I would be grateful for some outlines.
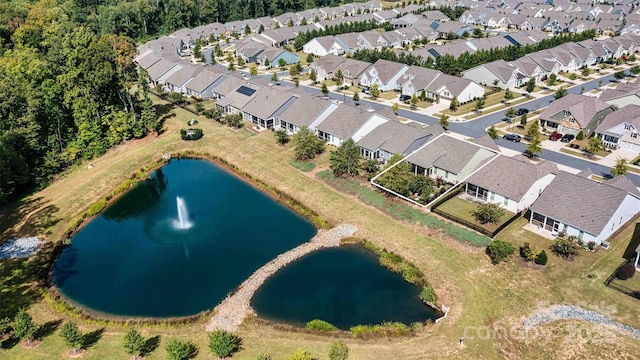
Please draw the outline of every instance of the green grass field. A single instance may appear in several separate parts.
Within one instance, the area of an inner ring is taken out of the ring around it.
[[[640,328],[637,300],[605,286],[604,282],[619,265],[632,237],[640,234],[630,225],[612,240],[610,249],[583,253],[571,263],[550,254],[548,266],[541,270],[524,267],[516,256],[497,266],[491,264],[483,249],[457,240],[446,230],[426,224],[412,217],[400,221],[378,208],[374,202],[385,196],[372,190],[362,197],[337,190],[315,175],[328,169],[328,153],[315,160],[316,168],[304,173],[289,164],[294,152],[290,145],[278,146],[272,132],[254,133],[248,129],[234,130],[202,117],[196,117],[205,134],[204,138],[195,142],[180,141],[179,130],[194,115],[182,109],[173,109],[174,116],[167,119],[164,134],[119,145],[100,158],[91,161],[92,168],[79,164],[62,175],[48,187],[22,199],[19,203],[5,208],[1,214],[2,237],[40,235],[51,245],[61,239],[71,219],[107,194],[132,174],[168,153],[191,150],[216,155],[278,189],[291,195],[332,223],[351,223],[358,228],[357,236],[404,257],[423,272],[433,286],[440,302],[450,308],[448,316],[440,322],[425,328],[412,337],[365,340],[344,338],[350,349],[349,359],[420,359],[432,357],[443,359],[570,359],[634,358],[640,351],[640,342],[618,334],[613,342],[575,341],[575,326],[593,335],[602,329],[586,322],[564,321],[541,326],[548,336],[543,340],[513,336],[479,336],[481,330],[520,326],[523,318],[540,308],[553,304],[581,304],[587,307],[605,306],[614,310],[613,319]],[[19,307],[28,307],[37,324],[49,324],[37,348],[28,349],[5,338],[0,353],[0,359],[21,359],[65,358],[67,349],[54,326],[57,321],[76,320],[84,332],[93,332],[100,338],[82,354],[82,359],[123,359],[127,357],[122,344],[127,327],[108,323],[94,324],[55,309],[41,297],[36,275],[46,270],[46,250],[31,259],[0,261],[0,316],[12,316]],[[248,321],[237,333],[243,340],[243,348],[233,359],[255,359],[259,353],[268,353],[275,359],[287,359],[295,349],[302,348],[319,358],[326,359],[333,338],[299,332],[279,331],[270,325]],[[203,321],[181,327],[137,326],[146,337],[161,336],[158,348],[144,358],[149,359],[166,359],[164,347],[168,340],[178,338],[193,342],[200,349],[196,359],[215,359],[207,347],[207,337]],[[552,242],[522,229],[526,222],[524,218],[516,221],[497,236],[520,247],[525,240],[539,248],[547,248]],[[466,333],[476,336],[467,336],[462,347],[458,339]],[[404,205],[414,214],[421,214],[422,210]],[[452,230],[469,231],[449,223]]]

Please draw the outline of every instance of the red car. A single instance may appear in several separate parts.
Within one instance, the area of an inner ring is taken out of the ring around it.
[[[550,135],[549,140],[554,141],[556,141],[562,138],[563,135],[562,134],[557,132],[558,131],[555,131]]]

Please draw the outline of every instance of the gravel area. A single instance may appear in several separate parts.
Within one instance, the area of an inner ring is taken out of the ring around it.
[[[613,320],[602,314],[592,310],[588,310],[577,306],[567,305],[557,305],[550,308],[538,312],[523,321],[524,328],[532,328],[552,322],[560,320],[581,320],[604,326],[608,328],[627,335],[635,339],[640,340],[640,330]]]
[[[36,237],[26,237],[24,238],[14,238],[5,243],[0,246],[0,260],[12,258],[21,258],[28,257],[34,254],[38,251],[40,245],[43,241]]]
[[[353,235],[357,229],[351,225],[342,224],[329,230],[319,230],[317,234],[310,241],[305,243],[278,256],[254,272],[248,279],[244,281],[234,293],[229,296],[214,309],[214,315],[208,323],[206,327],[206,331],[212,331],[217,329],[221,329],[229,331],[236,331],[243,321],[246,316],[255,314],[255,311],[251,308],[250,301],[255,292],[266,280],[280,269],[301,257],[318,249],[339,246],[342,239]]]

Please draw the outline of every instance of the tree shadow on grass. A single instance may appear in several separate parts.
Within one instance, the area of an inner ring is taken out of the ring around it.
[[[0,342],[0,348],[3,349],[7,350],[12,348],[17,345],[20,341],[20,339],[14,336],[11,336]]]
[[[191,359],[195,358],[198,354],[199,353],[198,349],[193,343],[189,343],[189,353],[187,357],[187,359]]]
[[[58,319],[60,320],[56,320],[47,322],[39,327],[35,334],[34,338],[37,339],[43,339],[43,338],[48,336],[55,332],[62,322],[62,320]]]
[[[141,356],[146,356],[156,350],[159,346],[161,337],[160,338],[160,334],[150,338],[146,340],[143,349]]]
[[[101,328],[88,333],[87,333],[82,336],[82,348],[87,349],[91,347],[97,343],[101,338],[106,329],[102,328]]]

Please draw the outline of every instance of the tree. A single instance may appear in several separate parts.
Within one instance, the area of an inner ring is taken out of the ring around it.
[[[454,96],[451,100],[450,103],[449,109],[452,111],[457,111],[458,107],[459,107],[459,103],[457,97]]]
[[[132,355],[132,359],[135,360],[139,356],[141,356],[144,351],[145,343],[145,339],[140,335],[138,331],[131,327],[125,335],[124,340],[124,347],[128,354]]]
[[[507,102],[512,99],[514,98],[514,96],[513,92],[509,89],[507,88],[505,91],[504,98]]]
[[[323,82],[321,86],[321,92],[324,96],[328,95],[329,91],[327,86],[325,82]]]
[[[315,358],[309,353],[304,350],[300,349],[297,349],[290,355],[289,360],[318,360]]]
[[[523,113],[523,115],[522,115],[520,120],[520,124],[522,127],[526,127],[527,123],[527,113]]]
[[[526,90],[529,95],[535,90],[536,83],[535,78],[530,78],[526,85]]]
[[[245,25],[244,31],[244,35],[246,36],[251,34],[251,29],[249,25],[247,25],[249,24]]]
[[[278,129],[280,130],[276,130],[275,133],[276,139],[278,144],[282,146],[286,144],[290,141],[290,138],[286,130],[284,129]]]
[[[332,343],[329,352],[329,359],[332,360],[347,360],[349,350],[347,345],[341,340],[337,340]]]
[[[426,93],[424,89],[423,89],[420,94],[419,99],[422,101],[426,101]]]
[[[614,78],[620,80],[625,78],[626,76],[626,74],[624,70],[622,70],[614,73]]]
[[[34,338],[37,328],[36,324],[33,322],[32,317],[28,314],[24,308],[19,310],[14,319],[13,329],[13,333],[16,338],[26,340],[28,345]]]
[[[261,24],[259,27],[258,31],[258,35],[259,34],[263,33],[265,29],[264,27],[265,26]]]
[[[530,139],[526,149],[530,154],[534,155],[542,152],[543,150],[541,144],[541,140],[539,122],[537,119],[528,127],[527,131],[527,135]]]
[[[615,166],[612,168],[611,173],[614,177],[624,175],[626,174],[628,170],[627,161],[625,158],[620,157],[618,158],[617,158]]]
[[[297,89],[299,87],[300,81],[298,78],[294,78],[294,85]]]
[[[576,136],[576,140],[579,140],[580,141],[584,139],[584,132],[581,130]]]
[[[495,140],[496,139],[499,137],[497,130],[493,124],[492,126],[487,129],[487,133],[491,138]]]
[[[581,71],[581,75],[584,77],[588,77],[590,74],[590,69],[586,66],[584,67],[583,67]]]
[[[410,102],[410,104],[412,108],[415,108],[417,106],[418,100],[417,96],[415,94],[411,97]]]
[[[577,79],[578,77],[579,76],[575,73],[570,73],[568,76],[569,79],[573,81]]]
[[[559,99],[567,95],[567,91],[566,88],[559,88],[554,94],[554,99]]]
[[[446,114],[444,113],[442,113],[439,119],[439,125],[445,129],[447,129],[449,126],[450,125],[449,120],[450,117]]]
[[[485,106],[485,97],[483,96],[479,98],[478,98],[476,102],[475,107],[476,112],[480,112]]]
[[[252,64],[249,68],[249,73],[251,77],[253,77],[257,76],[258,72],[257,67],[255,64]]]
[[[634,264],[630,263],[625,263],[618,269],[616,273],[616,277],[621,280],[627,280],[631,278],[635,275],[636,270]]]
[[[334,75],[334,80],[336,84],[337,87],[341,87],[343,83],[344,79],[343,75],[341,70],[339,68]]]
[[[72,347],[74,355],[76,353],[77,349],[82,347],[82,335],[79,330],[77,325],[73,322],[67,322],[61,327],[60,334],[68,346]]]
[[[553,86],[556,85],[557,81],[557,75],[554,73],[552,73],[549,77],[547,81],[547,85],[549,86]]]
[[[497,204],[493,203],[484,203],[475,208],[472,212],[473,217],[481,224],[497,224],[505,213],[505,210]]]
[[[283,71],[285,68],[287,64],[287,62],[284,58],[280,58],[278,61],[278,64],[281,70]]]
[[[335,176],[339,177],[344,175],[349,176],[355,176],[359,175],[360,164],[362,160],[360,153],[360,147],[350,138],[345,141],[335,150],[331,153],[330,160],[330,166]]]
[[[310,53],[309,53],[306,58],[306,60],[307,64],[311,64],[314,60],[314,56]]]
[[[603,145],[601,140],[596,136],[594,136],[589,139],[587,150],[590,154],[592,156],[603,149]]]
[[[274,71],[272,74],[271,79],[271,81],[275,83],[276,82],[279,80],[277,73],[277,72]]]
[[[223,330],[216,330],[209,334],[209,348],[213,353],[213,354],[222,359],[223,358],[229,357],[241,349],[242,339],[236,335],[230,332]]]
[[[512,122],[516,115],[516,110],[512,107],[511,107],[506,110],[505,115],[510,123]]]
[[[324,151],[324,143],[316,136],[317,135],[305,126],[304,125],[293,137],[294,150],[296,159],[301,160],[308,160],[313,158]]]
[[[175,339],[172,339],[166,346],[167,357],[171,360],[186,360],[190,358],[195,355],[196,348],[193,344]]]
[[[317,78],[317,74],[315,70],[311,70],[309,75],[309,79],[314,82],[312,83],[315,84],[316,84]]]
[[[353,100],[356,103],[360,102],[358,101],[360,100],[358,91],[356,91],[355,93],[354,91]]]
[[[636,65],[632,67],[628,70],[633,74],[636,75],[640,74],[640,66]]]
[[[578,242],[581,241],[575,236],[568,236],[565,234],[560,234],[556,239],[554,243],[551,247],[552,252],[556,254],[565,258],[571,258],[578,255],[582,247]]]
[[[498,240],[494,240],[487,246],[487,252],[492,261],[494,265],[506,260],[514,251],[515,253],[515,247],[511,243],[504,241]]]
[[[295,65],[291,65],[289,69],[289,76],[292,78],[298,75],[298,71],[296,66]]]
[[[374,84],[369,87],[369,92],[372,97],[376,98],[379,96],[380,92],[379,87],[377,83]]]
[[[396,114],[397,114],[399,107],[399,105],[398,104],[394,102],[392,105],[392,111]]]

